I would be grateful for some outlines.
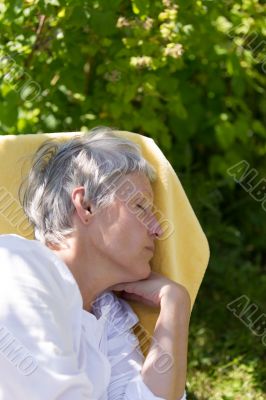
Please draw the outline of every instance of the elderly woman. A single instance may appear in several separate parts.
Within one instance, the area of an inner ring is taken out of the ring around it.
[[[16,235],[0,235],[1,280],[0,327],[0,400],[108,400],[122,399],[135,400],[185,399],[185,389],[187,362],[187,344],[191,302],[187,290],[182,286],[157,273],[151,272],[150,261],[153,256],[155,240],[161,237],[163,231],[153,213],[153,194],[151,184],[156,177],[153,167],[143,158],[137,145],[126,139],[116,136],[109,128],[98,128],[83,136],[77,136],[65,143],[47,142],[36,152],[33,164],[22,190],[22,201],[25,212],[35,229],[36,240],[28,240]],[[142,355],[138,340],[132,329],[139,319],[125,300],[134,300],[159,308],[159,315],[146,360]],[[161,362],[166,358],[167,368]],[[120,292],[119,298],[113,291]]]

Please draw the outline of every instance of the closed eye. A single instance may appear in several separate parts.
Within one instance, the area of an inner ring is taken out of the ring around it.
[[[150,207],[146,207],[146,208],[140,204],[137,204],[137,207],[144,211],[146,212],[144,213],[152,212],[152,209]]]

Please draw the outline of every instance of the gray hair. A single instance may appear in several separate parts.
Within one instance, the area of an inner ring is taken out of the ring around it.
[[[86,203],[92,202],[96,208],[106,207],[113,201],[116,188],[124,175],[134,172],[143,172],[152,183],[156,178],[156,171],[141,154],[140,146],[125,138],[115,135],[112,129],[104,127],[98,127],[83,135],[74,136],[71,140],[60,144],[54,140],[46,141],[37,151],[33,159],[33,164],[27,177],[22,184],[19,191],[20,200],[23,208],[30,221],[34,226],[36,238],[45,243],[60,244],[66,236],[73,232],[72,218],[75,210],[71,195],[75,187],[84,186],[85,192],[84,199]]]

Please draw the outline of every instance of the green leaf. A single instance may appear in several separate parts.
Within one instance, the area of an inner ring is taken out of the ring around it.
[[[150,5],[149,0],[131,0],[132,5],[132,9],[134,14],[143,16],[147,15],[147,13],[149,9]]]
[[[227,149],[234,143],[236,135],[236,132],[234,127],[230,122],[226,121],[215,127],[215,134],[218,142],[223,149]]]
[[[91,21],[90,23],[92,28],[96,31],[98,35],[102,36],[106,36],[113,35],[116,31],[117,30],[116,25],[116,16],[114,12],[112,11],[94,11],[91,15]]]

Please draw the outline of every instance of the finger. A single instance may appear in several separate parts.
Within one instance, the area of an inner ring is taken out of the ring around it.
[[[124,289],[124,285],[122,284],[117,284],[115,285],[114,285],[108,288],[108,290],[119,291],[125,290]]]
[[[125,291],[131,293],[133,292],[134,293],[135,282],[130,282],[126,283],[123,283],[114,285],[110,287],[109,286],[109,290],[120,291]]]
[[[132,293],[130,293],[123,291],[121,295],[121,297],[127,300],[140,301],[144,300],[143,299],[142,297],[136,294]]]
[[[121,296],[123,299],[131,301],[136,301],[149,306],[153,307],[157,307],[158,305],[151,301],[141,296],[131,293],[123,292]]]

